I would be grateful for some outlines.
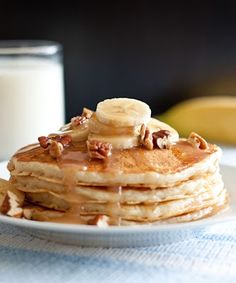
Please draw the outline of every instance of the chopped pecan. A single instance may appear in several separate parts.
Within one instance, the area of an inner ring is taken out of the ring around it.
[[[69,135],[65,134],[59,135],[61,134],[51,134],[47,137],[47,142],[49,146],[52,142],[52,141],[56,141],[62,143],[64,147],[68,146],[72,141],[72,137]]]
[[[153,140],[152,135],[149,129],[144,125],[146,124],[142,124],[140,131],[140,144],[141,144],[146,148],[150,150],[154,149],[153,148]]]
[[[167,130],[160,130],[156,132],[151,133],[149,129],[143,123],[140,130],[140,144],[147,148],[147,149],[151,150],[156,147],[160,149],[165,149],[170,147],[172,143],[171,142],[169,136],[170,138],[170,132]]]
[[[208,149],[208,144],[206,140],[196,133],[194,132],[193,132],[189,135],[188,140],[188,141],[194,145],[196,147],[204,150],[207,149]]]
[[[76,116],[72,118],[71,119],[70,123],[68,123],[60,128],[60,131],[64,132],[70,130],[76,129],[79,126],[83,124],[89,120],[87,119],[90,119],[93,113],[93,111],[88,109],[89,108],[83,108],[83,111],[81,115]]]
[[[1,206],[0,211],[3,214],[14,217],[20,218],[22,215],[23,211],[22,207],[24,202],[24,193],[21,192],[14,189],[15,190],[8,190],[6,193]]]
[[[64,148],[62,143],[60,142],[56,142],[58,141],[53,140],[50,145],[49,150],[49,155],[50,153],[51,157],[56,158],[60,157]]]
[[[50,142],[51,139],[45,136],[40,136],[38,139],[40,146],[45,149],[49,146]]]
[[[88,118],[87,118],[84,116],[75,116],[77,117],[73,117],[71,120],[71,125],[72,129],[77,127],[82,124],[86,122]]]
[[[65,147],[69,145],[72,141],[72,137],[69,135],[64,135],[60,136],[60,137],[58,141],[59,142],[64,146],[62,147]]]
[[[83,111],[81,115],[79,116],[73,117],[71,120],[70,124],[72,129],[77,127],[81,125],[82,124],[83,124],[89,119],[90,119],[93,113],[94,112],[86,108],[83,108]]]
[[[109,225],[108,220],[109,222],[109,217],[105,215],[97,215],[92,219],[88,220],[87,224],[90,225],[97,225],[99,227],[108,227]]]
[[[170,148],[171,144],[171,142],[169,138],[170,134],[171,133],[167,130],[160,130],[156,132],[155,132],[152,134],[154,147],[156,147],[160,149],[166,149]]]
[[[90,157],[94,159],[104,159],[109,156],[111,155],[112,146],[110,143],[102,142],[95,140],[89,141],[89,140],[85,143],[87,143],[87,147],[88,151]]]
[[[61,156],[63,149],[69,145],[72,141],[72,139],[70,135],[52,135],[49,137],[42,136],[38,138],[39,143],[42,148],[47,149],[49,150],[49,154],[54,158]]]

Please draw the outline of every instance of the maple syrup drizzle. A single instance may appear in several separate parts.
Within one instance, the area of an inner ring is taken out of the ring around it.
[[[110,224],[118,226],[122,225],[121,224],[121,220],[122,216],[121,212],[122,190],[123,189],[122,186],[114,186],[109,187],[105,187],[108,192],[114,193],[116,194],[116,198],[115,196],[114,201],[108,202],[106,205],[106,210],[107,214],[110,218]]]

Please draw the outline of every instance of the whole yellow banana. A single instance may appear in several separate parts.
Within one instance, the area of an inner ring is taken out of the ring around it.
[[[175,128],[180,134],[180,136],[184,137],[188,136],[191,131],[194,131],[201,135],[205,138],[211,141],[219,142],[223,143],[236,144],[236,97],[232,96],[216,96],[214,97],[201,97],[188,100],[182,102],[171,108],[161,116],[157,117],[159,119]]]

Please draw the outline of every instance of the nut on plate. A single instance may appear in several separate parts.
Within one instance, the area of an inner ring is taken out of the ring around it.
[[[87,224],[90,225],[95,225],[99,227],[108,227],[109,225],[109,217],[105,215],[97,215],[92,219],[88,220]]]
[[[13,189],[6,191],[6,192],[0,208],[0,212],[5,215],[6,215],[19,218],[22,217],[23,211],[23,205],[25,197],[24,193],[19,191],[15,189]]]

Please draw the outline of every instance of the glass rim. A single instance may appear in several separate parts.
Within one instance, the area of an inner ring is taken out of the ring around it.
[[[60,43],[52,41],[46,40],[0,40],[0,55],[27,55],[25,54],[32,55],[30,54],[35,55],[39,54],[46,55],[53,55],[62,50],[62,46]]]

